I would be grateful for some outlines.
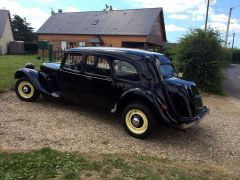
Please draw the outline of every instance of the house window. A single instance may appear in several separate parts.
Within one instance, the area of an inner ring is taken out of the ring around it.
[[[61,41],[61,50],[64,51],[67,49],[67,41]]]
[[[86,43],[84,42],[79,42],[79,46],[81,47],[85,47],[86,45]]]
[[[122,42],[122,47],[131,48],[144,48],[144,42]]]

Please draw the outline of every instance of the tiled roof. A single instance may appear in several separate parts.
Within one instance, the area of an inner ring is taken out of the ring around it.
[[[155,22],[163,8],[146,8],[144,9],[133,9],[125,10],[101,11],[78,12],[64,13],[56,13],[49,17],[49,18],[40,28],[37,32],[39,34],[86,34],[93,35],[91,34],[98,35],[148,35],[150,32]]]

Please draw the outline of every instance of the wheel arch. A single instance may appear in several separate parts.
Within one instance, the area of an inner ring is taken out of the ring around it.
[[[136,89],[125,93],[121,96],[117,105],[117,111],[120,113],[122,113],[125,107],[130,104],[133,103],[140,103],[146,105],[152,112],[154,116],[157,120],[161,119],[161,114],[160,116],[159,110],[162,110],[158,106],[153,98],[146,92],[140,90],[136,90]]]
[[[35,86],[37,90],[46,94],[50,94],[49,92],[44,89],[39,80],[39,76],[38,71],[37,71],[33,69],[25,68],[21,68],[23,69],[20,69],[16,72],[14,77],[16,78],[14,79],[18,79],[23,77],[27,77],[31,83]]]
[[[28,77],[23,71],[19,70],[15,73],[15,77],[14,75],[15,79],[19,79],[23,77]]]

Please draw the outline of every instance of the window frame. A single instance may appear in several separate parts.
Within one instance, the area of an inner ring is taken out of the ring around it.
[[[83,73],[84,75],[101,78],[108,79],[113,79],[114,76],[113,71],[112,60],[111,62],[110,57],[102,54],[94,53],[88,53],[86,54],[85,54],[84,58]],[[110,76],[106,76],[102,75],[89,72],[86,71],[87,60],[88,56],[96,56],[101,57],[107,60],[108,63],[110,68]]]
[[[121,78],[120,77],[116,75],[115,68],[113,67],[114,78],[117,80],[120,80],[125,82],[129,82],[136,83],[141,82],[141,78],[142,79],[140,75],[140,70],[136,63],[130,61],[130,60],[117,57],[112,57],[112,63],[115,61],[113,60],[117,60],[129,63],[130,64],[136,69],[139,79],[137,80],[132,80]],[[115,65],[111,65],[113,66]]]
[[[61,64],[61,69],[65,70],[66,71],[71,71],[75,73],[78,73],[79,74],[83,72],[84,67],[85,57],[84,53],[78,52],[73,52],[75,53],[71,52],[67,52],[66,54],[65,52],[64,58]],[[78,56],[76,55],[82,56],[82,61],[81,68],[80,70],[76,70],[69,68],[65,67],[68,55],[73,55],[74,57],[74,55]]]

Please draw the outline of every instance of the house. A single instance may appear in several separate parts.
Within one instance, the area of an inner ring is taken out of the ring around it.
[[[105,11],[74,12],[69,12],[65,13],[61,12],[57,13],[52,12],[52,14],[49,18],[40,28],[37,32],[39,42],[40,41],[48,41],[52,43],[54,50],[65,50],[72,47],[85,46],[100,46],[119,47],[142,48],[149,46],[157,46],[161,45],[167,41],[164,22],[163,9],[161,8],[145,8],[143,9],[113,10]]]
[[[7,10],[0,10],[0,55],[4,55],[8,53],[8,46],[9,42],[13,41],[13,36],[11,22],[10,12]]]

